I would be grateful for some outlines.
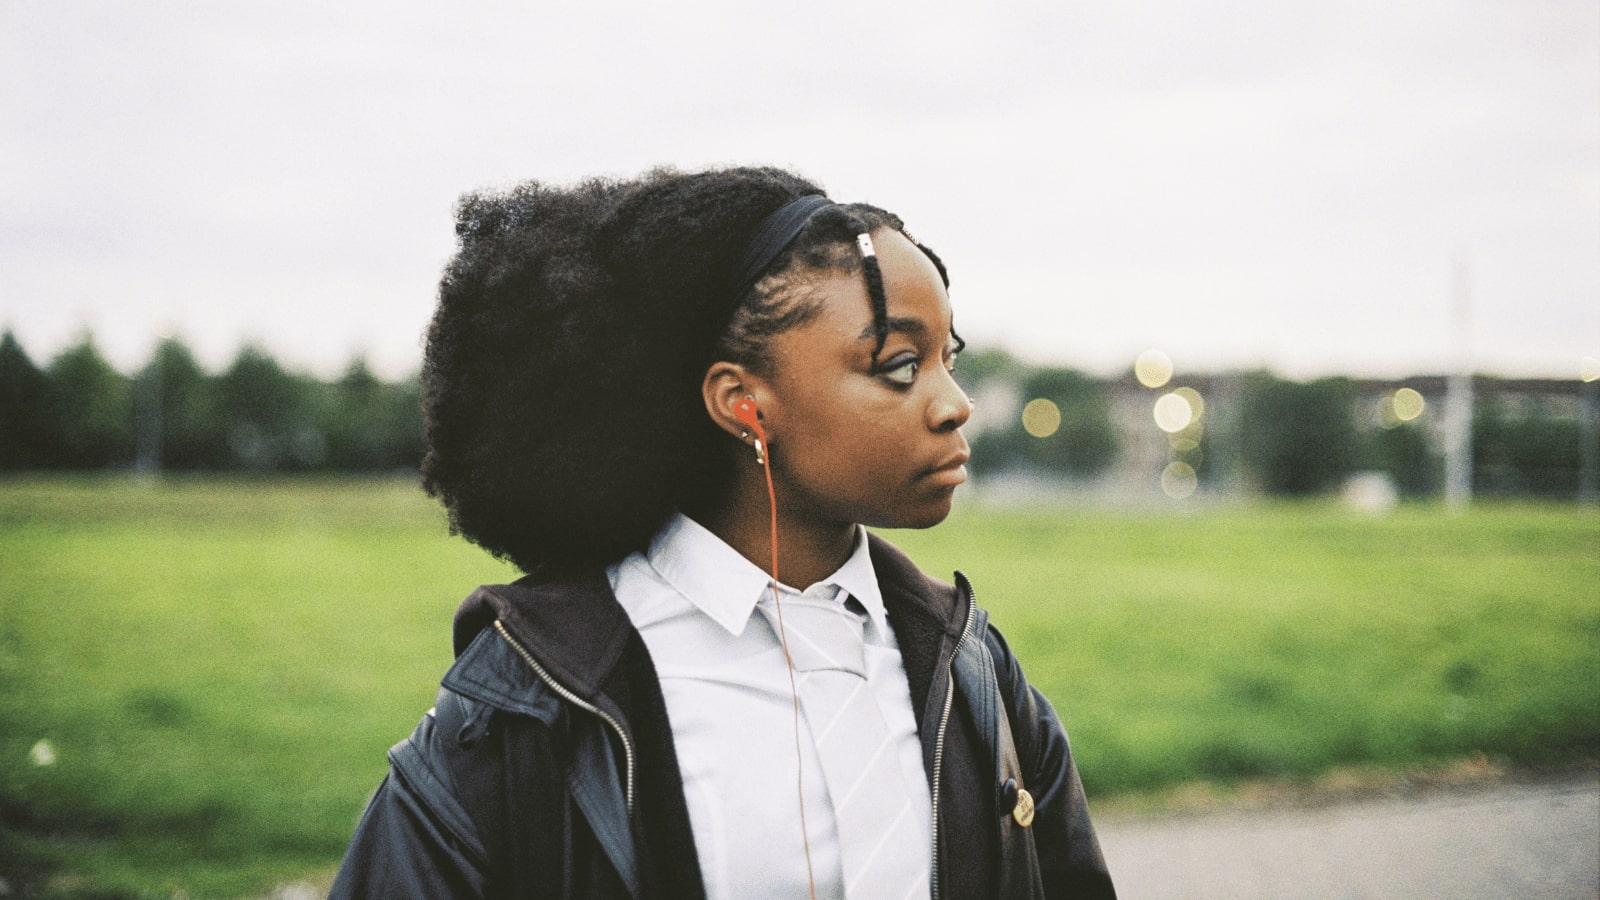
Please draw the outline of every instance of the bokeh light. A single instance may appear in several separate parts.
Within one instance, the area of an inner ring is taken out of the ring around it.
[[[1173,374],[1173,365],[1169,356],[1160,350],[1150,349],[1139,354],[1134,364],[1135,377],[1144,386],[1150,388],[1160,388],[1169,382]]]
[[[1051,400],[1044,398],[1035,398],[1026,404],[1022,413],[1022,424],[1027,433],[1036,438],[1046,438],[1056,433],[1061,423],[1061,414],[1057,405]]]
[[[1410,422],[1421,416],[1425,408],[1426,404],[1424,397],[1416,390],[1409,388],[1399,388],[1392,397],[1392,407],[1395,418],[1401,422]]]
[[[1187,427],[1194,418],[1193,410],[1188,400],[1177,392],[1173,392],[1164,395],[1156,401],[1153,412],[1156,423],[1164,432],[1175,433]]]
[[[1191,412],[1191,420],[1199,420],[1204,414],[1205,403],[1198,391],[1189,387],[1180,387],[1175,389],[1173,393],[1183,398],[1188,402]]]
[[[1192,495],[1197,490],[1198,480],[1194,468],[1186,463],[1179,461],[1173,461],[1168,464],[1161,474],[1161,488],[1166,495],[1174,499],[1183,499]]]
[[[1581,361],[1580,366],[1580,376],[1583,382],[1589,382],[1600,381],[1600,358],[1589,356],[1584,356]]]
[[[1181,435],[1172,435],[1170,439],[1169,454],[1169,461],[1183,462],[1192,467],[1198,469],[1204,457],[1203,451],[1198,441]]]

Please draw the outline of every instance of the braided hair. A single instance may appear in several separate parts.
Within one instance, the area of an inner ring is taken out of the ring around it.
[[[424,489],[445,505],[452,530],[530,573],[606,564],[644,547],[675,510],[716,498],[731,483],[732,443],[705,413],[699,385],[708,365],[722,358],[766,371],[771,338],[811,320],[824,302],[812,288],[820,274],[861,273],[870,299],[878,358],[889,332],[881,270],[857,238],[885,228],[905,232],[898,216],[865,204],[832,205],[819,210],[740,298],[723,296],[746,243],[765,217],[796,198],[823,192],[814,183],[775,168],[732,168],[691,173],[659,168],[636,179],[594,179],[561,188],[530,181],[504,191],[469,193],[456,205],[458,250],[444,270],[421,373],[427,446],[422,468]],[[933,252],[919,244],[947,284],[945,266]]]
[[[719,356],[763,371],[767,360],[764,354],[767,339],[804,322],[820,308],[820,300],[806,296],[805,288],[811,279],[826,273],[859,274],[863,277],[872,313],[875,344],[872,356],[875,362],[889,336],[887,299],[880,267],[869,235],[885,228],[900,232],[932,261],[947,289],[950,281],[942,260],[929,248],[914,239],[897,215],[863,203],[827,207],[816,213],[787,249],[775,257],[765,276],[743,296],[718,347]]]

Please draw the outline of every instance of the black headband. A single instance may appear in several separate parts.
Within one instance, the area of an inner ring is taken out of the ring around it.
[[[768,266],[800,233],[815,213],[835,203],[823,195],[808,195],[794,199],[768,216],[756,230],[745,250],[727,295],[728,304],[737,304],[754,285]]]

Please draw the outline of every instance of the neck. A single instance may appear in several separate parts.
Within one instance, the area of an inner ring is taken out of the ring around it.
[[[802,590],[834,574],[846,561],[855,549],[856,525],[848,522],[827,522],[787,512],[779,495],[777,532],[779,580]],[[688,513],[697,521],[765,572],[772,572],[770,511],[763,472],[756,472],[759,483],[744,477],[724,501],[706,509]]]

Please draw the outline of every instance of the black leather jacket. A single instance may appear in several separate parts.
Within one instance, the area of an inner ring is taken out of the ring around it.
[[[463,603],[455,622],[456,661],[443,680],[435,707],[389,755],[392,766],[357,828],[330,897],[567,897],[694,898],[704,894],[660,687],[643,642],[598,571],[578,577],[481,587]],[[1066,736],[1049,703],[1026,683],[1014,657],[958,572],[956,587],[926,577],[902,553],[873,536],[870,551],[905,664],[932,790],[935,898],[1113,897],[1114,893],[1091,823]],[[1036,805],[1032,820],[1015,808],[1026,793]]]

